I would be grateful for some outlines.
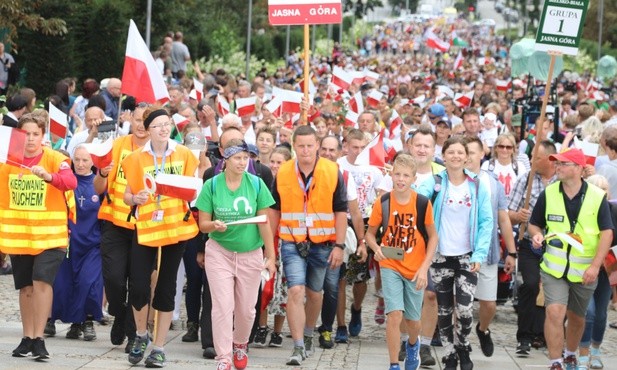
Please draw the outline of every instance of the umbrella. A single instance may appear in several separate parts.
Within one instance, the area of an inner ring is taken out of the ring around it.
[[[615,77],[617,74],[617,61],[614,57],[609,55],[605,55],[598,61],[597,74],[598,77],[606,79],[607,78],[609,79]]]
[[[527,38],[524,38],[519,41],[511,46],[510,51],[511,64],[512,76],[517,77],[528,73],[528,58],[534,53],[535,40]]]
[[[549,67],[551,58],[552,57],[543,51],[536,51],[528,58],[528,69],[530,74],[537,80],[546,81],[548,78]],[[553,78],[561,73],[563,69],[563,56],[557,56],[555,60],[553,75]]]

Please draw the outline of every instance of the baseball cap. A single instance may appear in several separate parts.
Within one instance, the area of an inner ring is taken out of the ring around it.
[[[389,94],[389,87],[386,85],[382,85],[379,90],[381,93],[385,94]]]
[[[437,103],[432,105],[431,105],[428,110],[428,113],[434,116],[444,116],[446,112],[445,113],[445,109],[443,105],[439,103]]]
[[[550,161],[554,161],[571,162],[576,164],[580,166],[585,166],[586,164],[585,156],[582,151],[582,150],[574,148],[570,148],[558,154],[553,154],[549,156]]]
[[[440,123],[445,123],[451,130],[452,126],[452,123],[448,117],[444,115],[437,120],[436,125],[438,125]]]
[[[259,155],[259,152],[257,146],[253,144],[247,144],[248,150],[250,154]]]
[[[513,114],[511,118],[511,125],[514,127],[520,127],[522,124],[522,115],[520,114]]]

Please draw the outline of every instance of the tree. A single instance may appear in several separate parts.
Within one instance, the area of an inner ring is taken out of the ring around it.
[[[369,10],[373,11],[377,7],[382,7],[383,5],[381,0],[358,0],[355,4],[350,0],[345,0],[343,8],[344,12],[349,11],[354,11],[355,8],[355,14],[356,18],[361,18],[368,13]],[[363,1],[367,1],[364,4]]]
[[[15,47],[19,27],[20,28],[40,33],[46,36],[57,36],[65,34],[68,32],[65,21],[57,17],[45,18],[38,13],[39,8],[46,2],[43,0],[30,1],[26,0],[12,0],[10,1],[0,1],[0,25],[8,29],[8,33],[5,41]]]

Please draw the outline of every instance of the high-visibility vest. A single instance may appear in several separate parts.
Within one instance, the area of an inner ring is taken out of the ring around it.
[[[300,185],[301,179],[294,159],[282,164],[277,175],[277,190],[280,196],[281,215],[279,226],[279,235],[281,239],[293,242],[300,242],[306,240],[307,236],[313,243],[320,243],[336,240],[335,219],[332,206],[334,193],[337,185],[339,172],[337,164],[326,159],[318,159],[313,174],[306,199],[304,190]]]
[[[600,206],[606,193],[592,184],[588,184],[573,233],[581,238],[583,248],[582,252],[568,244],[565,240],[560,239],[564,247],[559,248],[548,242],[540,266],[543,271],[557,278],[561,278],[565,276],[568,281],[577,283],[582,281],[583,273],[591,264],[596,254],[600,235],[597,219]],[[560,189],[560,182],[555,182],[545,188],[546,204],[546,209],[545,213],[547,233],[569,233],[571,229],[571,224],[566,211],[562,193]]]
[[[0,184],[6,187],[0,193],[0,251],[9,254],[21,254],[36,255],[48,249],[59,248],[66,248],[68,244],[68,238],[67,201],[63,192],[36,176],[26,169],[0,163]],[[49,148],[44,147],[41,159],[37,165],[42,167],[50,173],[58,173],[61,163],[70,161],[66,156]]]
[[[127,229],[135,229],[135,222],[133,218],[127,221],[130,211],[130,207],[124,202],[123,197],[126,187],[127,181],[123,170],[120,164],[125,158],[135,150],[132,140],[133,134],[120,137],[113,142],[112,155],[114,165],[108,176],[107,194],[100,207],[98,215],[99,219],[106,220],[117,226],[123,227]]]
[[[198,227],[191,213],[187,202],[183,200],[166,196],[151,196],[147,203],[137,207],[135,227],[136,225],[138,243],[145,246],[156,247],[171,245],[193,238],[198,232]],[[138,150],[129,155],[121,164],[128,184],[133,195],[144,189],[144,183],[143,178],[145,173],[155,175],[154,159],[151,153]],[[191,151],[182,145],[177,145],[171,155],[166,157],[164,172],[193,177],[198,165],[198,161]],[[162,221],[153,221],[154,213],[159,210],[163,211]]]

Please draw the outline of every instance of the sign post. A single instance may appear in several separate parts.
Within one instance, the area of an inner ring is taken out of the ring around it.
[[[310,41],[309,32],[309,25],[322,24],[337,24],[342,23],[342,7],[341,0],[268,0],[268,16],[270,24],[274,26],[279,25],[304,25],[304,97],[307,104],[309,99]],[[308,124],[308,111],[303,109],[302,116],[302,120],[303,124]]]

